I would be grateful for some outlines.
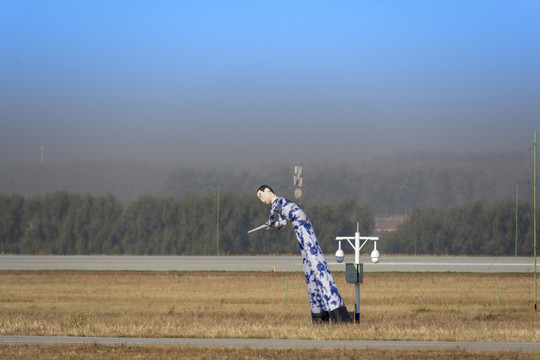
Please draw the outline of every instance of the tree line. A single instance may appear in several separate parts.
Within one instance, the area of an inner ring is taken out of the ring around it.
[[[61,254],[66,255],[107,254],[153,255],[296,254],[299,250],[291,225],[280,230],[262,231],[247,235],[247,230],[266,222],[269,208],[258,200],[253,193],[236,194],[228,191],[220,195],[218,208],[218,193],[188,194],[179,199],[148,194],[140,196],[126,205],[113,195],[99,195],[60,192],[27,198],[17,195],[0,194],[0,252],[4,254]],[[518,205],[517,238],[516,243],[516,203],[511,200],[489,202],[480,200],[460,206],[446,209],[437,207],[413,208],[405,222],[394,232],[380,235],[379,251],[389,254],[485,255],[515,255],[531,256],[533,252],[533,215],[531,203],[521,201]],[[367,205],[360,205],[352,198],[332,205],[319,199],[303,206],[315,228],[320,245],[325,253],[333,254],[336,249],[335,236],[353,236],[358,222],[361,235],[371,235],[374,231],[374,216]]]
[[[241,194],[226,192],[220,195],[216,193],[201,194],[188,194],[179,199],[148,194],[140,196],[126,205],[113,195],[92,195],[61,191],[27,198],[17,194],[0,194],[0,253],[5,254],[50,254],[73,255],[108,254],[155,255],[277,254],[298,254],[298,245],[291,225],[285,226],[282,230],[262,231],[247,235],[247,230],[267,221],[269,208],[257,199],[254,192]],[[359,222],[362,233],[372,233],[374,224],[373,215],[367,206],[360,206],[352,198],[336,204],[328,204],[321,201],[312,202],[304,207],[314,225],[321,246],[326,253],[335,251],[335,235],[352,233]]]
[[[460,206],[447,209],[431,207],[412,209],[410,215],[397,230],[384,236],[384,241],[379,241],[381,252],[404,254],[465,255],[490,255],[495,256],[510,255],[533,256],[534,219],[531,202],[519,202],[517,208],[517,240],[516,236],[516,200],[494,201],[490,202],[479,200]]]

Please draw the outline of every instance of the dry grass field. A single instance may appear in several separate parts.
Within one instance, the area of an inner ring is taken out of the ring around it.
[[[366,273],[361,288],[361,322],[353,325],[312,326],[303,273],[217,272],[156,272],[16,271],[0,271],[0,335],[56,335],[79,336],[164,337],[312,339],[413,340],[468,341],[540,342],[540,313],[533,310],[533,280],[531,274],[406,273]],[[56,346],[0,346],[2,358],[17,358],[17,352],[48,351],[46,358],[54,358]],[[354,286],[345,282],[344,273],[336,273],[335,277],[350,312],[354,305]],[[243,349],[247,352],[239,357],[233,349],[210,349],[207,354],[223,351],[220,358],[266,358],[255,349]],[[281,359],[302,358],[308,350],[288,351],[273,350]],[[457,358],[485,359],[495,353],[463,352]],[[77,352],[100,352],[94,347],[81,345],[59,347],[65,349],[78,348]],[[128,354],[134,347],[116,347],[118,356],[124,351],[126,358],[137,358]],[[432,353],[434,358],[443,359],[444,352],[424,352],[425,357]],[[191,358],[204,358],[205,350],[188,350],[202,352]],[[167,358],[167,349],[160,348],[161,358]],[[531,358],[531,353],[524,357],[510,353],[511,358]],[[393,358],[391,350],[383,358]],[[496,284],[499,295],[499,307],[497,303]],[[456,352],[447,352],[451,356],[456,356]]]
[[[193,347],[125,346],[107,346],[94,344],[92,345],[47,345],[43,346],[31,345],[0,345],[0,359],[20,360],[37,359],[59,360],[70,359],[98,360],[119,359],[187,359],[230,360],[249,359],[296,360],[300,359],[311,360],[331,359],[336,360],[366,359],[405,360],[507,360],[540,360],[539,354],[523,352],[499,351],[436,350],[409,350],[343,349],[339,350],[321,349],[266,349],[232,348]]]

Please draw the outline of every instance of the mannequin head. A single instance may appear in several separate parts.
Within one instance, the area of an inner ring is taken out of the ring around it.
[[[276,197],[277,197],[271,187],[267,185],[262,185],[257,191],[257,196],[264,204],[271,205]]]

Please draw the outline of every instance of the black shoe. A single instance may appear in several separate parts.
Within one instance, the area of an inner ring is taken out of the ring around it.
[[[332,323],[351,323],[352,319],[350,315],[345,306],[340,307],[333,310],[329,313]]]
[[[325,323],[329,323],[329,318],[330,316],[328,311],[323,311],[322,314],[322,322]]]
[[[326,311],[322,311],[324,312],[316,313],[312,313],[312,322],[315,324],[329,323],[329,313]]]

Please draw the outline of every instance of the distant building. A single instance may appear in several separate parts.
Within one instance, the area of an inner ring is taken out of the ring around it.
[[[391,215],[393,216],[375,218],[375,228],[374,232],[379,234],[389,232],[396,231],[399,225],[403,223],[407,217],[407,215]]]

